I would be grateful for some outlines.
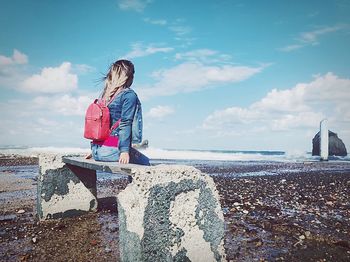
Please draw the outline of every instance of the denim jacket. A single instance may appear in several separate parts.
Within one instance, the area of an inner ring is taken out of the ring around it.
[[[108,106],[110,112],[111,122],[111,127],[117,120],[122,119],[119,125],[116,129],[112,131],[112,135],[117,135],[119,138],[119,152],[129,152],[130,147],[132,143],[141,143],[142,139],[142,110],[140,101],[136,94],[133,90],[129,88],[117,95],[114,99]]]

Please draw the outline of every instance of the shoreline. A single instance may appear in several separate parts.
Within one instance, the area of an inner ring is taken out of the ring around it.
[[[29,156],[14,154],[4,154],[0,153],[0,167],[3,166],[12,166],[31,165],[38,165],[38,157],[36,156]]]
[[[212,177],[216,183],[225,220],[225,247],[228,260],[235,261],[323,261],[320,259],[343,261],[350,261],[350,163],[328,162],[317,163],[254,162],[215,164],[203,161],[203,165],[198,164],[194,166],[207,174],[222,174]],[[57,261],[68,260],[73,258],[78,261],[89,260],[103,261],[118,260],[119,255],[118,244],[118,220],[115,202],[117,194],[127,185],[127,180],[122,178],[117,180],[98,180],[99,211],[75,218],[47,221],[39,224],[35,218],[36,180],[19,176],[15,167],[27,164],[37,167],[37,158],[15,157],[9,161],[13,165],[2,165],[4,171],[0,172],[0,181],[7,181],[10,185],[0,190],[1,219],[0,224],[0,260],[5,261],[21,260],[28,261],[46,260]],[[246,176],[236,177],[232,174],[262,172],[276,172],[278,175]]]

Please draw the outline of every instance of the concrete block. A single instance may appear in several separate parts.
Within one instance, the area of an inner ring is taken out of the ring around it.
[[[221,261],[225,261],[225,256],[223,244],[224,234],[224,219],[215,185],[211,177],[190,166],[168,165],[158,165],[160,166],[132,168],[131,173],[133,179],[132,183],[127,186],[125,190],[118,194],[118,208],[121,261]]]
[[[41,154],[39,157],[39,168],[37,204],[37,213],[40,220],[67,217],[82,214],[89,211],[97,211],[96,184],[96,171],[63,163],[62,160],[63,155],[51,154]]]

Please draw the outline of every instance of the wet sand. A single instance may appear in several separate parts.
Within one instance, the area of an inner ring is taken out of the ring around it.
[[[223,162],[211,165],[195,164],[202,171],[212,175],[216,183],[224,213],[226,227],[225,234],[225,247],[228,261],[350,261],[350,163],[335,162],[293,163],[263,162]],[[118,219],[115,195],[127,185],[127,179],[98,180],[99,211],[75,218],[48,221],[39,223],[35,218],[36,180],[18,174],[18,164],[23,168],[37,168],[37,159],[23,157],[6,160],[3,155],[0,159],[3,170],[0,175],[0,261],[119,261],[118,241]]]

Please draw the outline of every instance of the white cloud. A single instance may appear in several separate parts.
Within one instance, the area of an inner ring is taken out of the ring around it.
[[[72,147],[83,146],[87,148],[89,147],[89,141],[83,138],[83,134],[84,120],[80,118],[56,118],[55,120],[51,120],[51,116],[47,117],[42,117],[35,119],[36,116],[32,116],[28,122],[28,118],[18,118],[18,116],[14,119],[5,119],[1,122],[8,128],[0,130],[0,144],[5,145],[18,145],[41,146],[45,145],[48,146],[65,146],[69,145]]]
[[[277,49],[280,51],[286,52],[290,52],[301,48],[305,46],[304,45],[298,44],[292,44],[294,45],[290,45]]]
[[[182,25],[172,25],[174,26],[170,26],[169,29],[174,32],[177,36],[183,36],[190,33],[192,30],[192,28],[188,26]]]
[[[34,109],[38,110],[41,109],[45,109],[49,111],[55,112],[56,114],[67,115],[65,116],[72,115],[84,116],[87,108],[89,104],[93,102],[94,97],[91,95],[83,95],[75,97],[68,94],[56,96],[40,96],[35,98],[32,102]]]
[[[25,66],[28,62],[28,56],[15,49],[12,56],[8,57],[3,55],[0,55],[0,88],[17,88],[19,82],[20,83],[24,79],[26,74],[25,71]]]
[[[143,57],[151,55],[158,53],[165,53],[173,51],[174,49],[170,47],[157,47],[152,45],[144,46],[140,43],[136,43],[132,45],[132,49],[130,52],[123,56],[124,57],[128,59],[136,58],[139,57]]]
[[[84,145],[88,146],[88,141],[83,138],[84,117],[87,107],[93,100],[95,94],[83,94],[79,96],[66,95],[56,95],[42,96],[33,98],[20,99],[0,102],[0,110],[8,112],[1,118],[1,124],[7,127],[0,130],[0,144],[31,145],[69,145],[73,146]]]
[[[84,74],[88,73],[93,72],[96,70],[94,67],[84,64],[75,64],[77,65],[72,65],[72,72],[76,72],[78,74]]]
[[[29,70],[32,66],[28,65],[28,56],[15,49],[11,57],[0,55],[0,87],[16,89],[26,92],[54,93],[71,91],[77,89],[78,80],[78,76],[76,75],[89,73],[95,71],[95,68],[85,64],[72,64],[69,62],[64,62],[58,67],[44,67],[39,74],[30,75]]]
[[[195,49],[197,50],[187,51],[189,52],[176,53],[175,58],[177,60],[183,60],[199,62],[208,63],[228,62],[231,58],[231,56],[226,54],[222,54],[215,50],[207,49]]]
[[[214,50],[206,49],[196,49],[198,50],[188,51],[190,52],[178,53],[176,55],[176,59],[190,58],[196,58],[204,56],[211,56],[217,54],[218,52]]]
[[[226,128],[230,129],[243,124],[248,124],[259,120],[260,116],[259,111],[255,111],[243,108],[235,107],[231,107],[223,110],[219,110],[214,112],[207,117],[203,123],[203,128],[210,130],[218,130]]]
[[[281,115],[274,119],[271,119],[270,126],[270,130],[275,131],[287,131],[293,129],[316,129],[319,124],[320,120],[322,120],[325,116],[322,112],[318,112],[307,111],[298,113]]]
[[[264,68],[262,67],[234,66],[229,65],[219,66],[207,66],[200,63],[185,62],[172,68],[153,72],[153,77],[158,81],[152,86],[140,88],[138,92],[145,98],[153,96],[167,96],[179,93],[184,93],[196,91],[218,84],[232,83],[242,81],[249,78],[258,73]]]
[[[9,116],[10,118],[18,116],[21,117],[31,117],[35,116],[39,117],[41,113],[52,114],[58,116],[84,116],[87,108],[89,104],[93,102],[96,97],[97,93],[87,93],[83,94],[74,96],[70,94],[59,94],[43,96],[38,96],[33,98],[12,100],[4,102],[0,102],[0,109],[9,111]]]
[[[156,25],[164,26],[167,25],[167,20],[163,19],[160,19],[156,20],[158,19],[145,18],[144,21],[151,24]]]
[[[146,7],[146,6],[152,2],[152,0],[118,0],[118,5],[121,10],[132,10],[138,12],[142,12]]]
[[[301,33],[300,38],[301,41],[303,42],[310,43],[314,44],[318,42],[318,38],[323,35],[338,31],[344,28],[344,26],[342,25],[338,25],[334,26],[328,26],[317,29],[312,31],[306,32]]]
[[[45,68],[38,74],[30,76],[28,73],[28,66],[24,66],[28,61],[27,56],[15,50],[13,56],[5,58],[2,55],[0,69],[0,87],[15,88],[23,91],[36,93],[39,92],[49,94],[46,96],[32,97],[18,93],[15,100],[0,101],[0,110],[7,112],[1,119],[1,125],[8,127],[0,132],[0,144],[33,145],[52,144],[54,143],[64,145],[68,143],[76,144],[85,142],[82,136],[82,130],[84,123],[84,115],[88,105],[92,102],[96,94],[81,93],[82,91],[76,92],[81,95],[74,95],[68,94],[72,90],[76,91],[78,78],[74,72],[79,73],[89,72],[93,69],[86,65],[76,65],[66,62],[55,68],[49,67]],[[23,129],[30,130],[23,137]]]
[[[52,93],[59,93],[71,91],[77,88],[78,82],[78,78],[76,74],[71,73],[72,66],[70,62],[64,62],[58,67],[47,67],[43,68],[40,74],[35,74],[28,78],[24,80],[20,87],[22,91],[29,92]]]
[[[51,127],[55,127],[59,125],[60,124],[56,121],[53,121],[53,120],[42,117],[40,117],[36,120],[39,125],[44,126]]]
[[[251,108],[258,110],[271,111],[277,111],[282,113],[289,112],[298,112],[305,111],[304,97],[305,95],[305,84],[300,84],[293,88],[294,89],[280,90],[274,89],[270,91],[267,95],[258,102],[254,103]]]
[[[277,49],[284,52],[289,52],[302,48],[306,46],[315,45],[319,44],[319,39],[321,36],[336,32],[344,29],[348,28],[348,25],[340,24],[342,25],[328,26],[321,27],[319,28],[311,31],[305,32],[300,33],[296,40],[298,42],[287,46]]]
[[[321,76],[317,76],[314,80],[309,83],[301,83],[292,88],[285,90],[278,90],[274,89],[268,93],[265,97],[246,108],[236,107],[228,108],[214,112],[207,117],[204,121],[202,127],[206,129],[214,130],[222,135],[227,131],[234,130],[244,130],[248,133],[267,131],[288,131],[297,129],[302,130],[313,130],[317,129],[320,121],[324,118],[328,118],[330,123],[330,129],[335,131],[340,130],[350,130],[350,114],[346,113],[350,111],[350,91],[350,79],[343,79],[330,72]]]
[[[178,41],[181,43],[181,47],[184,48],[191,45],[197,39],[189,36],[190,34],[193,30],[194,29],[186,24],[186,20],[181,18],[179,18],[171,21],[167,21],[165,22],[167,23],[162,25],[167,25],[167,29],[173,33],[174,33],[174,40]]]
[[[153,118],[160,119],[164,118],[164,117],[174,113],[174,109],[172,107],[168,106],[164,106],[158,105],[158,106],[151,108],[146,114],[148,117]]]
[[[6,56],[0,55],[0,66],[16,65],[21,64],[26,64],[28,63],[28,59],[27,55],[26,55],[22,53],[16,49],[14,49],[12,57],[8,57]]]

